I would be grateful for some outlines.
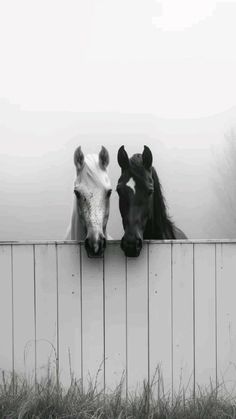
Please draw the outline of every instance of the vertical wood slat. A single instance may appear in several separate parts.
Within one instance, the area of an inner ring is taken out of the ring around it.
[[[58,341],[57,330],[58,330],[57,307],[58,298],[57,293],[57,277],[56,246],[52,244],[41,244],[35,246],[35,263],[36,307],[36,345],[37,359],[36,358],[37,369],[36,374],[38,382],[39,380],[48,376],[48,374],[53,375],[56,379],[57,373],[58,352],[57,354]]]
[[[236,301],[235,293],[236,285],[236,244],[222,243],[218,252],[220,252],[219,258],[220,260],[220,274],[218,277],[217,285],[218,291],[218,311],[217,315],[218,335],[218,368],[219,392],[226,392],[229,394],[236,395],[236,383],[235,379],[236,363]]]
[[[82,246],[82,270],[83,274],[82,283],[82,317],[83,339],[83,347],[82,351],[83,361],[83,376],[84,386],[87,387],[90,381],[101,391],[104,387],[104,331],[104,303],[103,299],[104,295],[103,260],[102,258],[88,258],[84,246]]]
[[[113,244],[111,245],[108,243],[105,255],[105,382],[106,390],[109,391],[113,389],[124,380],[123,387],[125,391],[126,355],[126,301],[125,296],[126,292],[125,275],[125,258],[119,244]]]
[[[193,354],[192,352],[193,360],[193,367],[192,388],[192,393],[194,402],[195,404],[196,392],[196,286],[195,282],[196,278],[195,257],[195,245],[193,242],[192,247],[192,297],[192,302],[193,306],[192,310],[193,310],[192,314],[193,318],[193,330],[192,334],[193,342]],[[190,390],[191,392],[191,387]]]
[[[186,243],[177,243],[173,245],[173,332],[173,390],[175,394],[184,389],[187,397],[187,395],[192,395],[194,387],[194,330],[193,281],[193,246]]]
[[[12,337],[12,375],[13,391],[13,395],[15,391],[15,351],[14,332],[14,266],[13,251],[13,247],[11,244],[11,307],[12,313],[11,317],[12,323],[11,327]]]
[[[173,242],[171,245],[171,291],[171,316],[171,401],[173,405],[174,397],[174,332],[173,327],[174,323],[173,314],[174,316],[173,303],[173,289],[174,291],[173,284],[173,279],[174,265],[174,261]]]
[[[12,285],[11,278],[11,245],[1,245],[0,248],[0,334],[1,338],[0,353],[0,369],[9,372],[13,372],[13,360],[12,356],[13,352],[12,329]],[[0,376],[0,383],[3,377]]]
[[[32,382],[34,380],[35,368],[35,350],[34,327],[34,277],[33,273],[34,269],[33,262],[33,245],[24,245],[16,246],[12,245],[13,267],[13,291],[14,313],[14,363],[17,373],[23,374],[26,378]]]
[[[216,357],[215,316],[215,250],[215,245],[204,243],[202,244],[195,244],[195,321],[196,343],[195,353],[196,355],[196,386],[205,386],[216,385],[215,379],[216,375]]]
[[[76,244],[70,245],[58,245],[58,307],[59,311],[58,318],[59,356],[59,375],[60,381],[64,386],[69,386],[73,379],[79,380],[81,377],[81,317],[80,272],[80,246]]]
[[[215,367],[216,374],[215,375],[215,379],[217,391],[218,394],[219,381],[218,374],[218,366],[219,368],[218,361],[218,288],[219,280],[221,273],[221,257],[222,253],[221,249],[222,249],[221,245],[215,243],[215,358],[216,362]]]
[[[125,255],[125,342],[126,346],[125,351],[125,361],[126,365],[125,376],[125,388],[126,402],[128,399],[128,394],[129,390],[128,385],[129,385],[128,378],[128,262],[127,264],[128,259]]]
[[[150,382],[156,382],[155,387],[153,384],[153,389],[159,396],[171,392],[172,382],[171,347],[171,244],[153,244],[149,244],[149,317],[150,339],[150,345],[149,349],[150,355]]]
[[[128,387],[129,391],[135,390],[139,390],[144,380],[148,380],[148,314],[147,310],[148,306],[147,261],[147,244],[144,244],[142,252],[138,258],[127,258],[127,367]]]
[[[36,292],[36,262],[35,245],[33,245],[33,274],[34,292],[34,352],[35,350],[34,356],[35,364],[34,383],[35,388],[36,390],[37,382],[37,328],[36,313],[37,309],[36,307],[37,303]]]

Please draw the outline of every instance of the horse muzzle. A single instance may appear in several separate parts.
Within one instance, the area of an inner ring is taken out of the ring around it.
[[[135,238],[132,240],[127,240],[127,239],[124,235],[121,241],[121,248],[127,257],[138,257],[140,254],[142,247],[142,239],[140,238]]]
[[[102,236],[97,239],[93,237],[87,237],[85,240],[85,248],[87,252],[88,257],[92,258],[101,257],[104,255],[104,251],[106,247],[106,241],[105,237],[102,237]]]

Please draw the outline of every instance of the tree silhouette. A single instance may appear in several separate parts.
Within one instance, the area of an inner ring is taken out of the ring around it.
[[[224,224],[224,230],[229,237],[236,237],[236,134],[233,128],[230,132],[225,135],[224,147],[222,151],[221,156],[217,158],[217,163],[216,167],[217,173],[217,182],[215,182],[215,189],[217,194],[217,198],[219,206],[218,216],[220,224],[223,226]]]

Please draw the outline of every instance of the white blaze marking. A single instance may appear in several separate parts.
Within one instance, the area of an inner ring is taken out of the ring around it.
[[[136,184],[133,178],[131,177],[127,183],[126,185],[132,189],[135,195],[136,189],[135,191]]]

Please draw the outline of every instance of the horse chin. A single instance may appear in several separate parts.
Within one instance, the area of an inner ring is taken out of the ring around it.
[[[102,258],[104,255],[104,251],[106,247],[106,240],[104,239],[98,242],[94,242],[88,239],[86,239],[85,242],[85,247],[87,254],[88,257],[91,258]]]
[[[141,250],[133,249],[127,248],[129,249],[124,249],[125,256],[128,257],[135,258],[139,257]]]
[[[124,238],[122,238],[121,243],[121,248],[123,251],[126,257],[130,257],[135,258],[139,256],[141,252],[142,248],[142,244],[138,246],[137,246],[134,244],[127,244],[124,240]]]
[[[99,250],[99,252],[94,252],[94,250],[90,248],[86,248],[87,256],[90,258],[102,258],[104,255],[104,249]]]
[[[93,259],[103,258],[104,254],[104,252],[103,252],[100,254],[92,254],[88,252],[87,253],[88,258]]]
[[[92,250],[94,249],[86,249],[87,253],[87,256],[90,258],[102,258],[104,255],[104,249],[103,249],[98,252],[97,253]]]

